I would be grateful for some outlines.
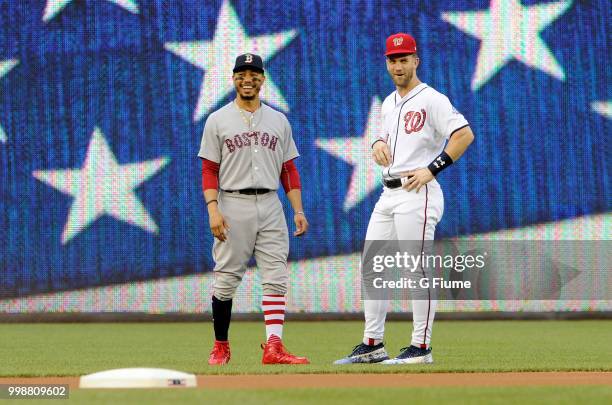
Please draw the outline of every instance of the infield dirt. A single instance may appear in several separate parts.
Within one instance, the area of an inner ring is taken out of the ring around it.
[[[505,373],[438,373],[398,374],[290,374],[276,375],[272,374],[258,375],[201,375],[197,376],[199,388],[208,389],[274,389],[280,387],[285,389],[296,388],[343,388],[366,387],[422,387],[426,386],[437,387],[497,387],[520,386],[569,386],[602,385],[612,386],[612,372],[509,372]],[[0,378],[0,384],[67,384],[73,389],[78,388],[78,377],[38,377],[36,378]]]

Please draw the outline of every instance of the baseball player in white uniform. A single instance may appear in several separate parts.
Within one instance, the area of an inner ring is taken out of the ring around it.
[[[262,275],[263,296],[262,301],[267,338],[262,359],[262,364],[308,364],[308,359],[287,353],[282,341],[288,274],[287,264],[289,237],[284,214],[277,192],[280,181],[295,212],[294,219],[296,230],[293,236],[302,236],[309,227],[302,206],[300,180],[293,160],[299,156],[288,120],[285,115],[262,103],[258,96],[265,79],[262,57],[247,53],[237,57],[232,77],[236,91],[236,99],[211,114],[207,119],[198,156],[203,159],[202,180],[211,231],[214,236],[213,255],[215,262],[212,306],[215,343],[209,358],[209,365],[224,365],[230,361],[229,331],[233,296],[244,275],[248,261],[254,255]]]
[[[386,64],[388,72],[396,87],[395,91],[386,98],[382,106],[384,134],[372,144],[372,154],[376,163],[382,167],[384,188],[371,216],[365,240],[390,240],[419,241],[423,244],[434,239],[435,227],[443,215],[444,205],[443,193],[435,176],[447,168],[461,156],[473,140],[474,136],[466,119],[453,106],[447,97],[419,80],[416,71],[420,63],[414,38],[408,34],[398,33],[388,37],[386,41]],[[345,358],[338,360],[334,364],[367,363],[400,364],[433,363],[430,344],[436,303],[428,289],[425,299],[412,299],[413,329],[410,345],[400,350],[398,356],[390,360],[383,343],[385,321],[389,300],[364,300],[365,324],[363,341]]]

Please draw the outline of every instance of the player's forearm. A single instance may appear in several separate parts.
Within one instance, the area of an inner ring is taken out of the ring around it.
[[[295,213],[304,211],[303,208],[302,202],[301,191],[300,189],[292,189],[287,193],[287,197]]]
[[[209,214],[218,210],[218,201],[217,203],[218,195],[218,190],[214,189],[208,189],[204,190],[204,195],[207,206],[207,207]]]
[[[202,186],[205,200],[209,214],[212,212],[216,212],[218,203],[217,201],[218,195],[218,179],[220,167],[220,164],[203,158],[202,163]]]
[[[454,163],[460,158],[474,140],[474,136],[469,126],[464,128],[463,128],[452,135],[444,151],[451,157]]]

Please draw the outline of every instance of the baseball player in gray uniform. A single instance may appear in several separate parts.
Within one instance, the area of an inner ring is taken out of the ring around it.
[[[374,161],[383,168],[384,190],[372,213],[366,235],[366,241],[385,240],[415,241],[423,249],[427,241],[433,241],[436,226],[443,214],[444,202],[442,190],[435,177],[459,158],[473,141],[474,137],[467,121],[452,105],[447,97],[419,80],[415,71],[420,63],[414,38],[408,34],[398,33],[388,37],[386,41],[386,64],[388,72],[397,89],[383,101],[382,110],[384,134],[372,144]],[[402,364],[433,363],[430,344],[436,304],[432,291],[427,288],[422,298],[412,300],[413,330],[410,345],[402,349],[397,357],[390,360],[383,343],[384,331],[388,300],[364,299],[365,324],[363,341],[345,358],[338,360],[334,364],[367,363]],[[421,271],[414,272],[416,276],[426,278],[425,269],[421,266]]]
[[[209,360],[210,365],[226,365],[231,357],[228,337],[233,296],[244,275],[248,261],[254,255],[262,276],[263,297],[262,306],[266,327],[267,342],[263,346],[262,364],[309,364],[308,359],[287,353],[282,342],[288,276],[287,261],[289,246],[289,236],[284,214],[277,192],[280,180],[294,211],[295,236],[302,236],[308,230],[308,223],[303,211],[299,175],[293,161],[299,155],[293,139],[291,127],[285,115],[262,103],[258,96],[265,79],[263,63],[261,56],[249,53],[237,56],[232,77],[236,92],[236,99],[214,112],[207,118],[198,156],[203,159],[202,179],[211,230],[214,236],[213,255],[215,261],[212,306],[215,341]]]

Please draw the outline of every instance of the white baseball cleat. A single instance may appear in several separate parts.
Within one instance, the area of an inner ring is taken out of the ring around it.
[[[429,364],[433,363],[433,357],[431,353],[432,348],[424,349],[411,345],[411,346],[401,349],[400,354],[395,358],[382,361],[382,364],[388,364],[392,365],[403,364]]]
[[[382,342],[377,345],[371,346],[361,343],[354,348],[351,354],[344,358],[334,361],[334,365],[352,364],[361,363],[378,363],[390,359]]]

